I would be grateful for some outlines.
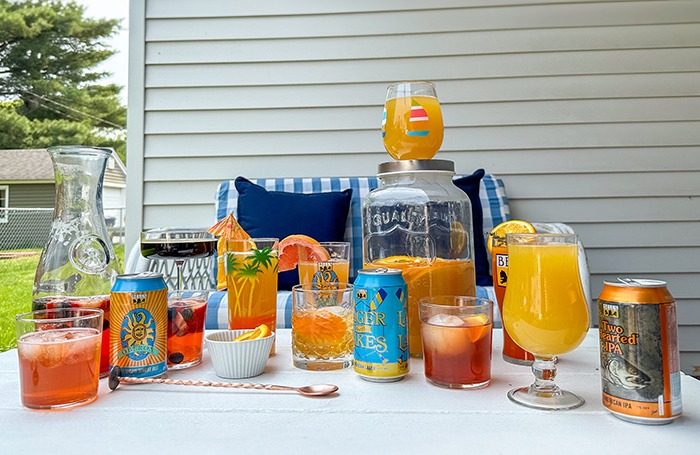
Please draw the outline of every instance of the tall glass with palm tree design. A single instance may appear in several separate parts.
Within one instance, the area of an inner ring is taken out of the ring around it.
[[[265,324],[274,331],[276,324],[276,303],[278,279],[278,238],[252,238],[250,239],[229,239],[226,243],[225,265],[228,290],[228,301],[229,329],[253,329],[261,324]],[[275,347],[273,343],[270,355],[274,355]]]

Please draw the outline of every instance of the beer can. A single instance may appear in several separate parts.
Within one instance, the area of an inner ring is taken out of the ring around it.
[[[677,335],[676,304],[664,281],[645,279],[618,278],[618,282],[606,281],[598,298],[601,371],[602,381],[602,399],[604,406],[618,418],[635,423],[648,424],[667,424],[682,414],[680,379],[680,365]]]
[[[122,376],[141,377],[150,377],[162,375],[167,369],[167,286],[161,274],[147,272],[139,274],[118,275],[111,291],[111,324],[109,359],[110,369],[115,366],[120,366]]]
[[[385,268],[360,270],[354,284],[355,290],[354,341],[354,370],[365,380],[376,382],[391,382],[401,380],[409,372],[408,311],[408,293],[406,283],[402,276],[401,270]]]

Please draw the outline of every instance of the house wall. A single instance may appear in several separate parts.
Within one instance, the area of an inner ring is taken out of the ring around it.
[[[9,183],[9,207],[14,208],[50,208],[54,207],[55,199],[55,185],[53,181],[49,183],[25,183],[21,184],[13,183]]]
[[[435,81],[445,118],[445,140],[438,157],[453,160],[462,174],[480,167],[505,179],[514,217],[537,221],[560,221],[573,225],[587,248],[593,295],[599,294],[603,281],[620,276],[651,277],[666,280],[678,301],[683,369],[690,373],[700,361],[700,221],[700,1],[461,0],[324,2],[315,0],[250,2],[166,0],[131,1],[128,163],[128,244],[135,242],[139,229],[169,225],[210,225],[214,219],[214,192],[218,181],[242,175],[253,177],[375,174],[377,164],[388,159],[381,142],[379,124],[387,84],[396,80],[421,79]]]

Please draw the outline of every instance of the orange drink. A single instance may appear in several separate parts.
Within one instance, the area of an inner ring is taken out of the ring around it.
[[[300,284],[311,284],[317,289],[323,289],[329,285],[337,287],[337,282],[348,283],[349,267],[349,260],[345,259],[337,260],[333,260],[322,262],[305,262],[299,261],[298,268]]]
[[[573,350],[582,342],[588,330],[590,319],[588,306],[585,301],[578,268],[578,244],[528,244],[511,242],[512,233],[508,238],[508,250],[509,264],[508,285],[503,308],[503,321],[507,331],[518,345],[538,356],[553,357]]]
[[[94,401],[97,397],[103,317],[103,311],[99,309],[69,309],[42,310],[21,314],[16,317],[21,397],[23,405],[30,408],[47,409],[69,407]]]
[[[385,113],[386,117],[383,121],[383,138],[386,151],[395,159],[407,160],[420,159],[432,159],[442,144],[444,132],[442,115],[438,99],[433,96],[402,96],[386,100]]]
[[[422,348],[418,302],[423,298],[440,295],[452,295],[475,296],[476,292],[474,261],[457,259],[449,260],[438,258],[433,261],[423,258],[418,258],[407,256],[393,256],[366,264],[368,268],[388,267],[402,270],[402,274],[408,288],[409,347],[411,356],[422,356]]]
[[[254,329],[263,323],[272,329],[276,324],[278,261],[278,240],[273,238],[255,238],[253,239],[228,239],[227,244],[227,250],[225,264],[228,289],[229,323],[229,329]],[[270,355],[274,355],[275,345],[273,344]]]
[[[487,241],[487,247],[491,257],[493,282],[497,303],[502,317],[504,300],[508,279],[508,252],[506,240],[507,233],[536,233],[535,227],[526,221],[514,219],[502,222],[494,227],[489,233]],[[515,343],[509,334],[505,326],[502,331],[503,335],[503,342],[502,353],[503,359],[510,363],[525,365],[531,365],[534,358],[532,354],[526,351]]]
[[[325,251],[319,255],[315,253],[320,252],[301,244],[297,246],[298,260],[298,269],[300,284],[311,285],[313,289],[336,289],[339,283],[347,283],[349,274],[349,262],[350,242],[321,242],[317,245]]]
[[[353,285],[338,282],[335,289],[313,289],[311,285],[297,285],[292,288],[293,307],[292,312],[292,346],[293,362],[296,367],[308,370],[332,370],[345,368],[351,365],[354,345],[353,332],[354,324]]]

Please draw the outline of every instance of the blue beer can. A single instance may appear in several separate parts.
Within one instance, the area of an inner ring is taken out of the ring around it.
[[[409,371],[408,314],[408,295],[407,286],[400,269],[378,268],[359,270],[354,284],[355,290],[354,343],[354,370],[365,380],[376,382],[391,382],[403,379]]]
[[[110,370],[116,366],[120,367],[122,376],[141,377],[150,377],[162,375],[167,369],[167,286],[161,274],[147,272],[139,274],[118,275],[111,290],[110,299],[111,326],[109,358]]]

